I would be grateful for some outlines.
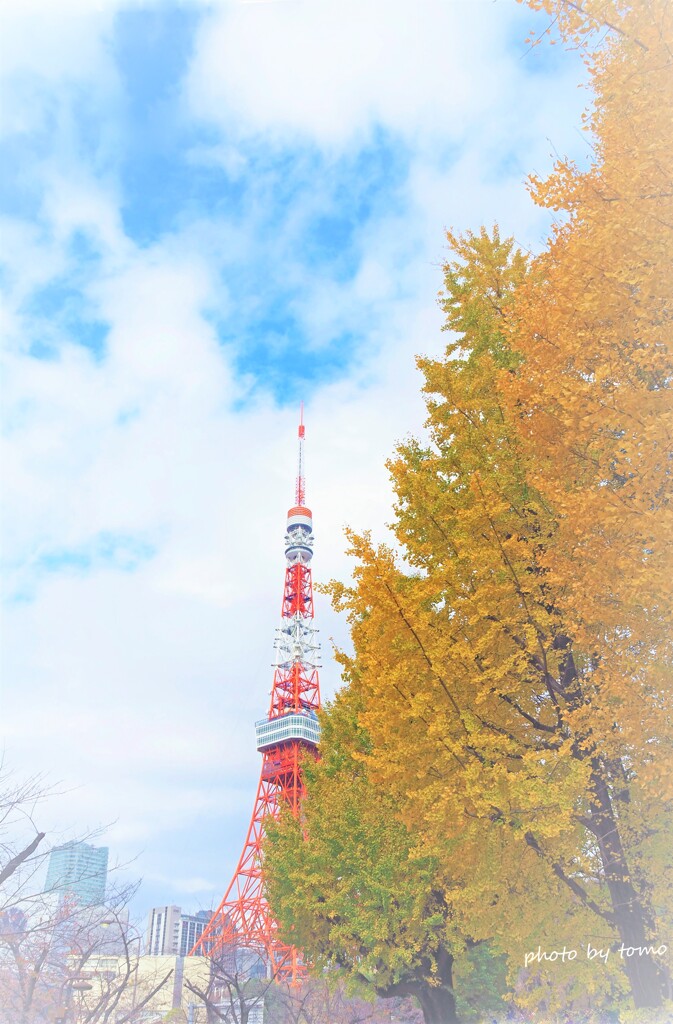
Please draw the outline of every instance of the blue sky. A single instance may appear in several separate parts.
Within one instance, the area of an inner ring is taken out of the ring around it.
[[[551,220],[529,201],[525,175],[549,172],[557,153],[585,162],[590,151],[580,130],[583,73],[575,54],[524,44],[529,28],[547,23],[511,0],[389,0],[384,19],[376,0],[185,3],[69,0],[60,6],[28,0],[3,11],[0,224],[2,234],[4,519],[3,694],[5,758],[21,773],[42,771],[64,791],[43,810],[54,842],[105,825],[113,857],[144,878],[137,910],[170,901],[194,909],[220,899],[240,851],[260,769],[251,724],[265,712],[282,582],[284,516],[293,494],[298,401],[306,401],[308,497],[315,513],[317,577],[348,576],[342,531],[346,523],[385,537],[391,501],[384,463],[399,439],[422,429],[423,407],[413,355],[443,351],[437,301],[447,226],[461,230],[495,222],[534,252],[544,244]],[[347,644],[345,626],[319,598],[326,696],[339,685],[328,638]]]

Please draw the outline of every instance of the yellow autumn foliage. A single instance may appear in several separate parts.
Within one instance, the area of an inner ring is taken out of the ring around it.
[[[536,202],[563,213],[543,254],[529,261],[496,232],[449,236],[452,258],[445,266],[444,308],[452,338],[443,360],[419,360],[428,396],[428,441],[402,444],[390,466],[397,497],[395,531],[403,558],[363,537],[350,536],[356,567],[353,587],[331,586],[334,601],[350,618],[355,654],[341,657],[348,679],[363,699],[362,723],[373,741],[367,769],[394,797],[422,852],[442,858],[447,899],[465,933],[496,940],[508,955],[519,1001],[554,1011],[588,991],[597,1006],[621,1007],[625,995],[643,1013],[657,1013],[668,987],[669,956],[613,957],[601,973],[585,961],[521,971],[526,949],[601,942],[607,948],[672,945],[671,821],[673,806],[673,730],[671,720],[671,481],[673,425],[671,335],[673,312],[673,122],[673,6],[660,0],[634,4],[593,0],[531,0],[530,7],[545,9],[565,42],[584,49],[596,97],[585,124],[596,155],[588,172],[561,161],[548,180],[530,182]]]

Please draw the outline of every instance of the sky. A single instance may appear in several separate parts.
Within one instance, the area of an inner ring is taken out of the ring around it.
[[[438,301],[447,231],[494,225],[533,253],[543,248],[552,220],[527,195],[527,174],[547,175],[560,155],[586,164],[590,154],[580,113],[590,100],[577,54],[524,41],[548,22],[512,0],[255,0],[179,3],[120,0],[1,3],[0,288],[2,295],[2,742],[5,764],[22,777],[39,774],[53,794],[39,809],[50,843],[87,835],[108,846],[121,878],[143,878],[134,911],[171,902],[189,912],[219,904],[241,854],[259,775],[253,723],[267,712],[283,580],[285,515],[293,501],[299,403],[305,402],[307,500],[315,519],[314,579],[349,578],[344,526],[387,540],[393,498],[385,465],[400,440],[423,432],[424,410],[416,354],[440,356],[446,343]],[[327,700],[340,685],[331,645],[348,646],[347,627],[319,594],[315,613],[323,648],[322,693]]]

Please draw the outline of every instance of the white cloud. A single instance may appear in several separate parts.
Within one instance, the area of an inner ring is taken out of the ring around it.
[[[277,4],[235,4],[216,7],[203,25],[190,85],[190,97],[195,113],[218,122],[236,115],[240,131],[303,135],[326,145],[339,145],[367,133],[374,122],[409,136],[430,132],[450,137],[461,136],[489,105],[512,69],[504,67],[501,32],[511,18],[511,9],[481,0],[469,3],[452,0],[426,0],[416,4],[405,0],[322,0],[318,2],[291,1]]]
[[[5,100],[0,107],[0,134],[26,134],[38,126],[48,131],[63,94],[86,83],[90,94],[96,95],[100,103],[110,99],[116,89],[116,75],[106,47],[106,40],[116,12],[122,4],[116,2],[88,3],[83,0],[67,0],[57,6],[45,0],[22,0],[22,4],[3,3],[0,9],[1,51],[1,71]],[[11,86],[11,102],[7,102],[8,91]],[[55,95],[54,86],[58,86],[59,96]]]
[[[118,2],[90,3],[85,0],[67,0],[56,9],[48,0],[23,0],[20,6],[3,3],[1,12],[3,32],[3,75],[9,75],[19,72],[23,75],[34,74],[40,78],[57,81],[60,85],[77,77],[100,82],[101,74],[109,68],[103,42],[116,10],[122,5]]]
[[[50,235],[54,245],[66,245],[76,231],[84,233],[90,240],[96,251],[113,256],[116,264],[125,264],[132,255],[132,249],[124,234],[119,211],[119,198],[112,183],[96,178],[75,160],[69,162],[66,173],[55,173],[52,168],[45,183],[43,213],[50,227]]]

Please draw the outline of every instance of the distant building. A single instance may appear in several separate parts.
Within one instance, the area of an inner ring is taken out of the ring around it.
[[[146,954],[153,956],[187,956],[211,919],[211,911],[201,911],[193,915],[183,914],[180,907],[172,905],[153,908],[149,915],[146,946]],[[196,955],[201,955],[200,949]]]
[[[153,908],[150,912],[148,919],[148,928],[145,949],[146,955],[155,956],[171,955],[174,949],[177,949],[181,911],[179,906],[166,906]]]
[[[107,877],[108,856],[109,852],[108,847],[95,847],[86,843],[72,841],[52,850],[49,858],[45,890],[59,892],[60,899],[69,894],[81,905],[95,905],[104,902]]]
[[[179,955],[184,956],[188,954],[200,937],[211,918],[213,912],[207,911],[200,911],[193,915],[181,915],[180,943],[178,953]],[[203,955],[200,948],[195,955]]]

